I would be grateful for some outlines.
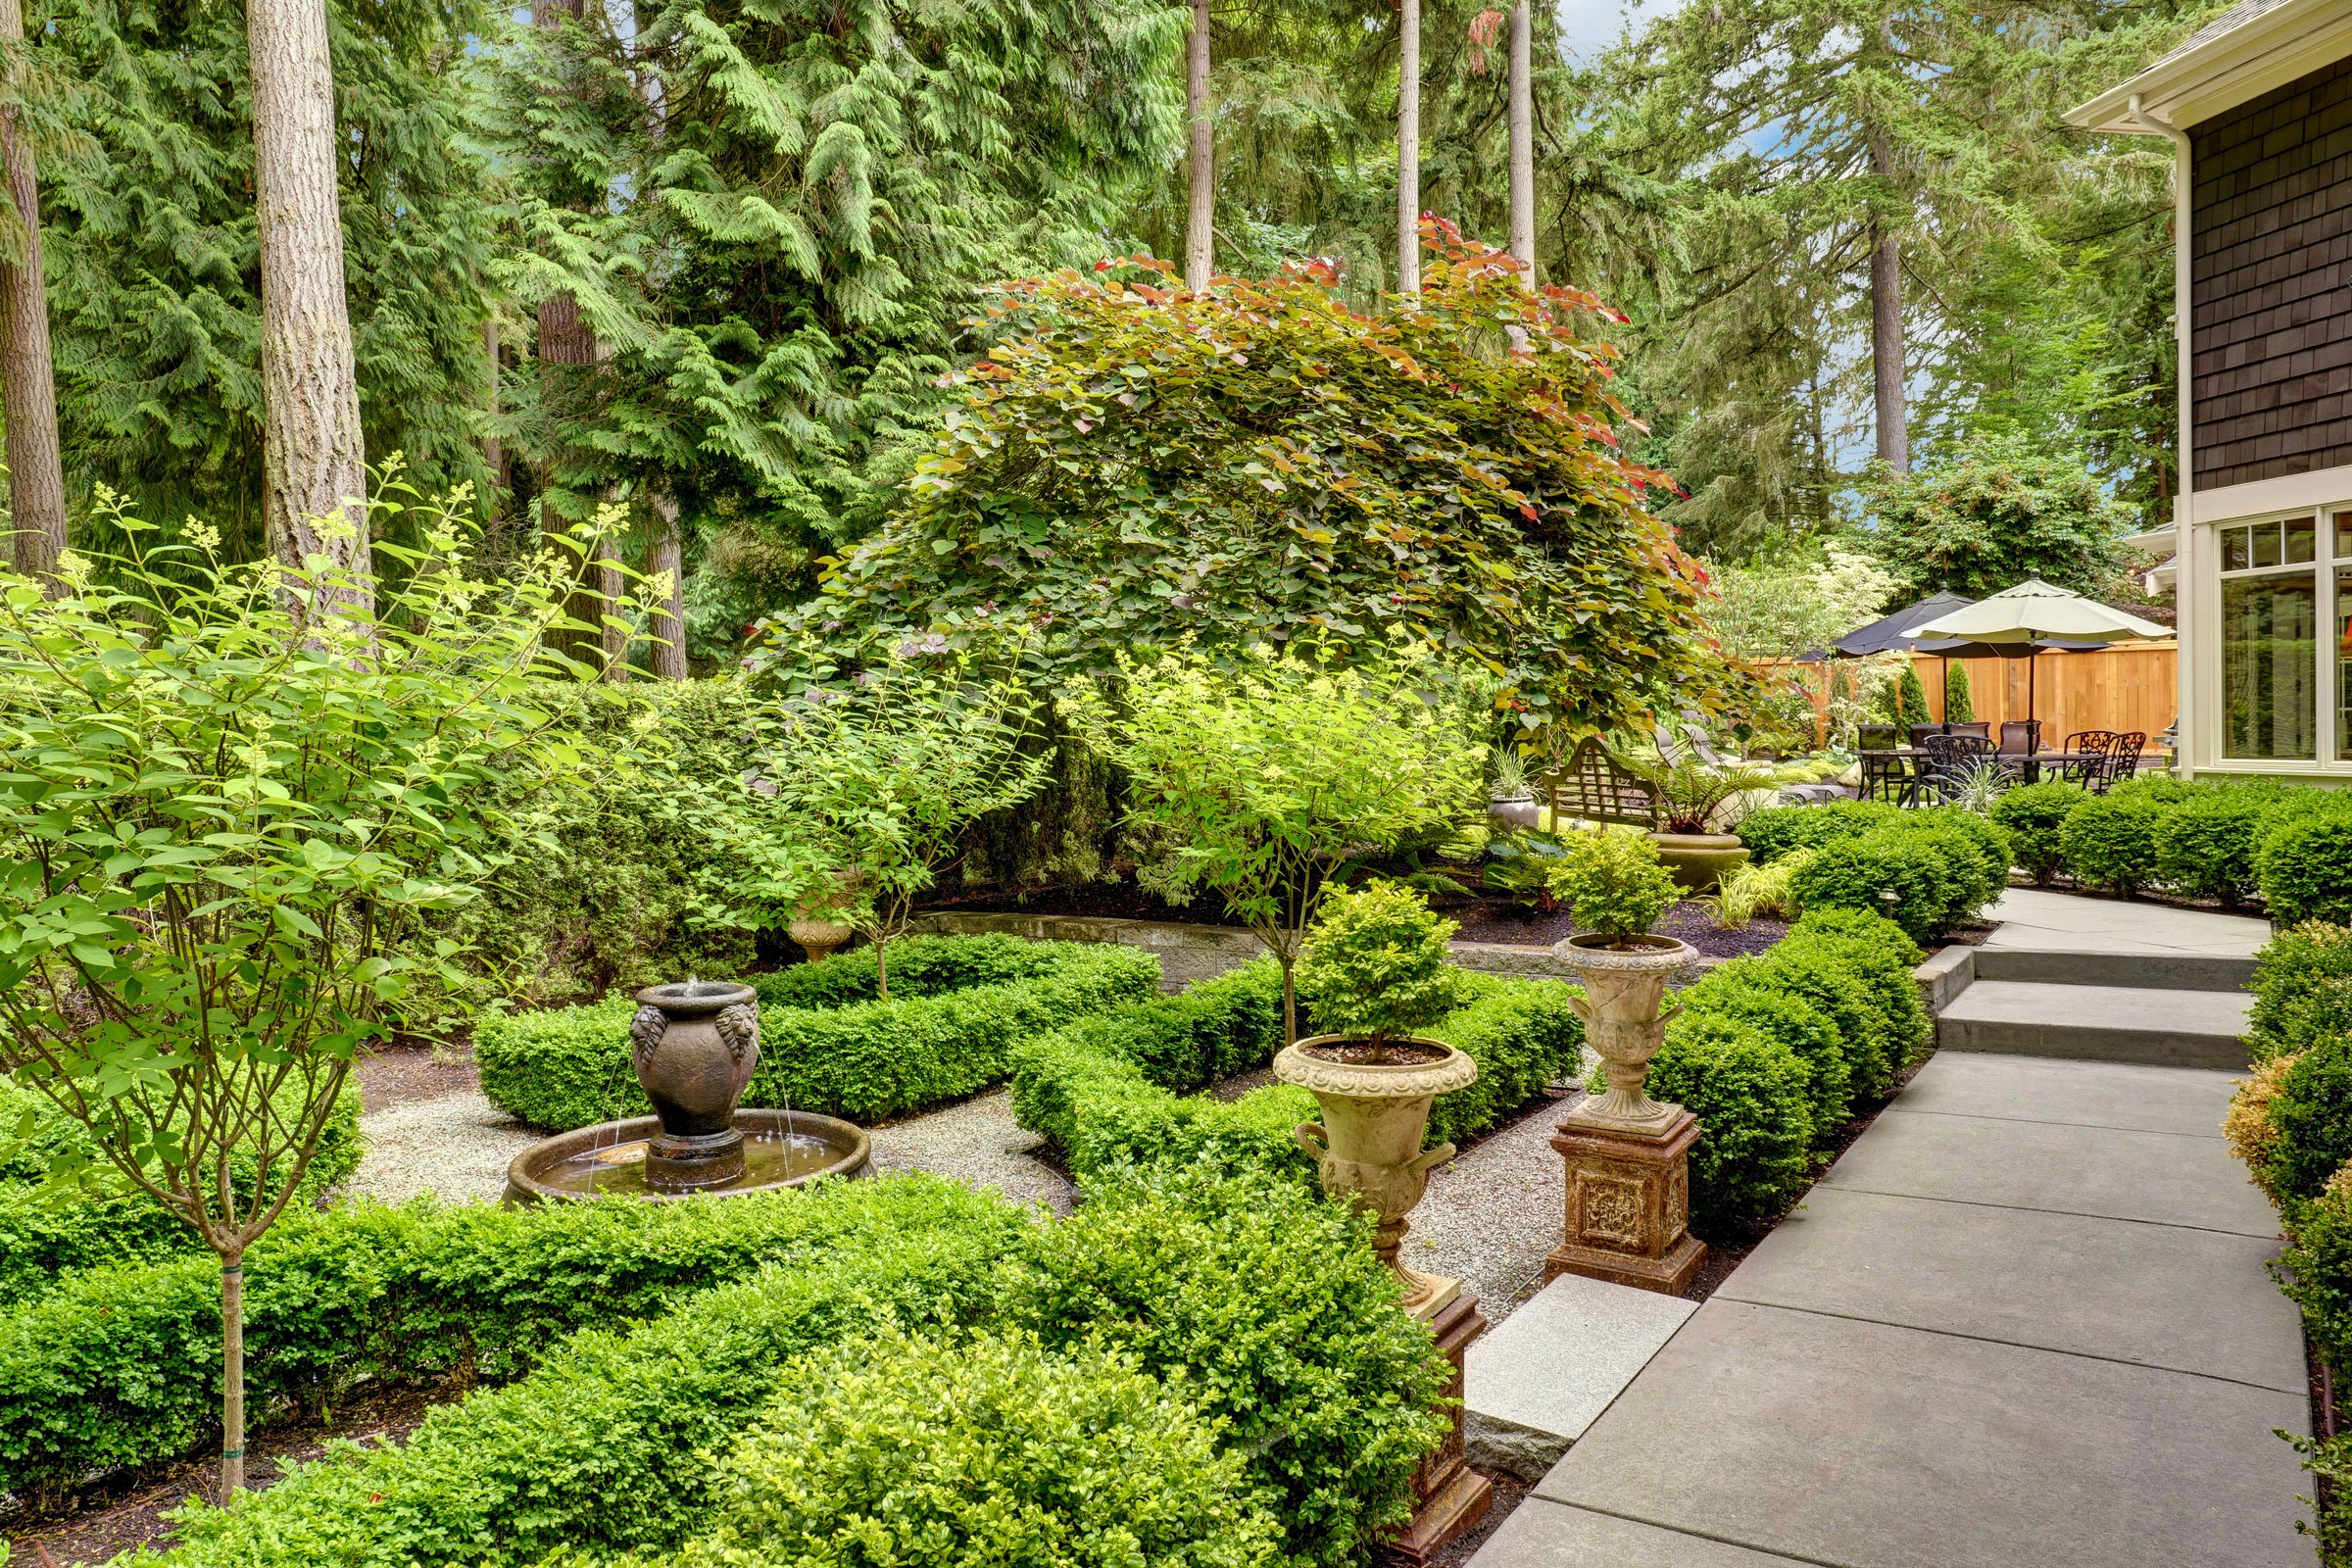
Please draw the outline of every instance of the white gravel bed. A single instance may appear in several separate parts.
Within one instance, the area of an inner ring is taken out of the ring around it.
[[[501,1201],[505,1193],[507,1164],[535,1138],[474,1089],[403,1102],[362,1117],[365,1153],[347,1190],[395,1203],[430,1191],[446,1201]]]
[[[1059,1215],[1068,1213],[1076,1202],[1076,1189],[1065,1176],[1025,1151],[1040,1141],[1014,1121],[1009,1089],[998,1088],[974,1099],[871,1131],[875,1171],[914,1169],[954,1178],[978,1188],[991,1189],[1017,1202],[1041,1202]]]
[[[1560,1154],[1548,1145],[1564,1102],[1539,1101],[1517,1122],[1494,1133],[1432,1174],[1426,1194],[1411,1215],[1403,1247],[1403,1261],[1419,1271],[1455,1277],[1480,1299],[1480,1311],[1492,1323],[1499,1322],[1541,1282],[1545,1255],[1562,1240],[1565,1169]]]

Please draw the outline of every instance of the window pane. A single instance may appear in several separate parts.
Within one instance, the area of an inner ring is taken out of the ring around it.
[[[2222,624],[2224,707],[2224,755],[2229,758],[2310,760],[2316,756],[2317,620],[2317,581],[2307,575],[2233,580],[2222,584]],[[2278,531],[2270,529],[2275,548]]]
[[[2225,530],[2222,535],[2223,554],[2222,570],[2245,569],[2250,564],[2250,530],[2240,527]]]
[[[2278,524],[2274,522],[2255,526],[2251,531],[2252,547],[2251,564],[2257,568],[2280,564],[2280,541]]]
[[[2286,560],[2290,563],[2311,563],[2315,558],[2316,521],[2311,518],[2292,518],[2285,521],[2286,545]]]
[[[2339,558],[2352,558],[2352,513],[2339,513],[2334,517],[2335,555]]]
[[[2334,656],[2337,662],[2337,683],[2339,713],[2337,727],[2339,758],[2352,760],[2352,567],[2338,566],[2336,584]]]

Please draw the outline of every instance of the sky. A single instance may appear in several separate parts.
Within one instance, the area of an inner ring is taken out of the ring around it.
[[[1555,0],[1566,53],[1578,64],[1589,64],[1615,39],[1623,28],[1626,13],[1635,0]],[[1651,0],[1642,9],[1649,15],[1672,7],[1670,0]]]

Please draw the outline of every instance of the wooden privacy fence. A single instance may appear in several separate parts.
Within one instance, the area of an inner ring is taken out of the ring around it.
[[[2129,641],[2082,653],[2044,652],[2030,659],[1953,659],[1948,665],[1967,669],[1974,719],[1992,722],[2039,716],[2045,743],[2058,744],[2073,732],[2094,729],[2142,732],[2149,737],[2150,752],[2177,716],[2177,643],[2176,639]],[[1944,719],[1944,661],[1928,654],[1913,654],[1912,661],[1936,721]],[[1818,722],[1826,732],[1830,682],[1840,661],[1824,661],[1794,666],[1811,694]],[[2033,668],[2034,711],[2028,711],[2030,664]]]

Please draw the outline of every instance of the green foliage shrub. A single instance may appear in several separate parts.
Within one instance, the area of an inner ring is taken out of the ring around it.
[[[1661,861],[1656,842],[1647,834],[1628,826],[1607,826],[1597,832],[1574,834],[1564,841],[1569,852],[1548,873],[1553,896],[1572,910],[1576,924],[1617,946],[1645,933],[1681,896],[1671,873]]]
[[[2061,837],[2066,819],[2078,805],[2090,797],[2080,785],[2059,780],[2021,786],[2005,792],[1990,810],[1990,821],[2006,835],[2011,858],[2039,885],[2047,885],[2065,862]]]
[[[1968,812],[1913,812],[1861,835],[1827,843],[1791,879],[1791,894],[1804,910],[1839,908],[1889,915],[1915,940],[1931,942],[1983,908],[1997,893],[1996,877],[2005,874],[2006,843],[1996,852],[1987,848],[1986,839],[1994,830]]]
[[[1743,863],[1722,876],[1715,893],[1699,901],[1707,906],[1717,924],[1726,929],[1742,929],[1759,916],[1789,917],[1794,903],[1791,887],[1795,872],[1812,859],[1815,851],[1801,847],[1779,856],[1770,864]]]
[[[824,1214],[824,1231],[750,1277],[679,1299],[667,1313],[643,1323],[586,1329],[553,1348],[529,1376],[433,1410],[403,1446],[338,1444],[269,1490],[240,1496],[231,1510],[197,1504],[180,1517],[180,1544],[167,1557],[145,1550],[123,1559],[125,1568],[522,1568],[573,1547],[666,1545],[682,1542],[707,1519],[714,1501],[712,1454],[726,1451],[779,1391],[779,1372],[793,1357],[886,1326],[985,1321],[1002,1296],[1002,1262],[1032,1243],[1029,1212],[948,1180],[896,1176],[784,1196]]]
[[[1944,685],[1945,704],[1944,720],[1948,723],[1966,723],[1974,720],[1973,699],[1969,674],[1964,663],[1948,664]]]
[[[1907,730],[1910,726],[1927,724],[1933,721],[1924,687],[1914,663],[1906,662],[1891,692],[1891,717],[1893,722]]]
[[[2310,1342],[2339,1378],[2352,1369],[2352,1184],[2332,1180],[2295,1216],[2286,1247],[2274,1271],[2286,1295],[2301,1307]]]
[[[1738,831],[1742,843],[1750,850],[1752,863],[1769,864],[1796,849],[1818,849],[1837,841],[1857,837],[1901,817],[1900,809],[1881,802],[1845,802],[1807,807],[1768,807],[1743,818]]]
[[[2352,1154],[2352,1037],[2337,1035],[2320,1039],[2299,1053],[2279,1075],[2268,1108],[2272,1135],[2264,1167],[2255,1173],[2256,1180],[2291,1216],[2299,1205],[2317,1198]]]
[[[748,1105],[792,1105],[863,1122],[963,1097],[1004,1079],[1010,1043],[1110,1005],[1157,993],[1158,961],[1152,954],[1114,944],[1033,944],[1047,950],[1030,978],[949,990],[940,995],[826,1007],[761,1006],[761,1057],[742,1102]],[[486,1097],[525,1122],[561,1130],[650,1112],[625,1047],[632,1003],[617,998],[597,1005],[485,1019],[474,1049]],[[919,949],[940,984],[1009,960],[998,938],[938,938],[903,946]],[[838,956],[808,969],[840,965],[849,977],[871,976],[874,960],[870,952]],[[981,956],[967,972],[943,953],[956,944],[978,942]],[[835,984],[828,976],[796,983],[820,994]]]
[[[1781,1213],[1801,1193],[1811,1172],[1815,1131],[1808,1105],[1810,1081],[1806,1066],[1794,1054],[1750,1023],[1718,1011],[1679,1015],[1668,1024],[1664,1043],[1651,1063],[1647,1089],[1654,1100],[1680,1103],[1697,1117],[1703,1132],[1690,1152],[1690,1218],[1693,1229],[1719,1238],[1739,1226]]]
[[[1846,1041],[1838,1022],[1801,995],[1778,986],[1773,972],[1753,959],[1740,959],[1717,968],[1677,997],[1687,1014],[1718,1015],[1745,1024],[1796,1055],[1807,1071],[1807,1107],[1816,1142],[1825,1143],[1850,1120],[1854,1094]]]
[[[1330,891],[1308,930],[1297,971],[1297,993],[1324,1032],[1375,1040],[1415,1033],[1444,1016],[1462,1000],[1460,973],[1448,960],[1448,942],[1459,924],[1436,916],[1422,895],[1397,883],[1376,880],[1360,889]]]
[[[1768,956],[1780,956],[1791,963],[1819,963],[1824,956],[1844,963],[1855,973],[1875,1009],[1885,1050],[1885,1082],[1867,1084],[1857,1073],[1857,1095],[1866,1098],[1881,1098],[1893,1091],[1895,1074],[1929,1048],[1935,1024],[1920,995],[1913,971],[1926,956],[1899,926],[1871,912],[1846,909],[1809,910]]]
[[[29,1135],[11,1156],[0,1160],[0,1301],[21,1301],[45,1290],[71,1271],[112,1263],[150,1260],[208,1250],[195,1229],[151,1198],[104,1172],[93,1187],[49,1187],[43,1180],[60,1154],[71,1162],[97,1157],[83,1129],[64,1116],[43,1097],[0,1078],[0,1149],[31,1116]],[[360,1131],[361,1097],[356,1085],[347,1085],[322,1130],[316,1154],[291,1202],[305,1207],[350,1178],[363,1152]],[[243,1150],[231,1161],[231,1179],[242,1191],[253,1180],[253,1154]],[[288,1114],[299,1107],[298,1092],[279,1096]]]
[[[1004,1315],[1059,1346],[1095,1342],[1133,1355],[1163,1377],[1181,1370],[1195,1403],[1231,1425],[1230,1445],[1247,1456],[1252,1479],[1283,1527],[1291,1562],[1332,1568],[1354,1563],[1383,1531],[1410,1516],[1412,1471],[1443,1431],[1433,1409],[1446,1375],[1426,1331],[1396,1310],[1396,1283],[1371,1252],[1369,1216],[1298,1186],[1255,1176],[1169,1169],[1149,1177],[1126,1175],[1090,1184],[1087,1203],[1068,1219],[1045,1228],[1005,1296]]]
[[[1736,963],[1779,993],[1804,1000],[1837,1027],[1847,1070],[1847,1084],[1852,1103],[1875,1102],[1890,1093],[1897,1071],[1908,1053],[1909,1045],[1895,1043],[1878,992],[1862,972],[1839,954],[1818,942],[1800,943],[1789,952],[1787,938],[1765,954]]]
[[[2306,809],[2289,814],[2267,830],[2254,856],[2255,871],[2270,917],[2283,926],[2314,920],[2352,925],[2352,805],[2330,808]]]
[[[2118,788],[2103,796],[2093,796],[2078,805],[2066,819],[2059,838],[2067,872],[2079,885],[2126,895],[2156,879],[2155,831],[2158,820],[2165,814],[2166,805],[2149,792]]]
[[[2320,1040],[2352,1033],[2352,928],[2313,920],[2275,935],[2258,954],[2247,1039],[2257,1062],[2300,1051]]]
[[[2186,897],[2238,906],[2257,886],[2255,853],[2274,815],[2274,795],[2251,788],[2225,788],[2194,796],[2165,808],[2150,831],[2154,880]]]
[[[835,1245],[844,1234],[899,1214],[901,1198],[919,1215],[933,1206],[921,1196],[866,1196],[864,1183],[857,1196],[792,1192],[712,1202],[554,1204],[511,1212],[486,1205],[387,1207],[356,1202],[325,1214],[290,1213],[247,1256],[248,1402],[256,1417],[322,1408],[362,1381],[383,1388],[455,1374],[500,1382],[524,1372],[572,1331],[656,1317],[686,1295],[752,1274],[765,1262]],[[65,1485],[92,1473],[182,1453],[218,1431],[221,1338],[218,1263],[208,1255],[86,1270],[0,1319],[0,1489]]]
[[[778,1376],[783,1392],[718,1465],[712,1527],[680,1548],[627,1560],[682,1568],[899,1568],[913,1561],[1049,1568],[1257,1568],[1274,1560],[1278,1527],[1247,1493],[1242,1458],[1219,1448],[1220,1430],[1185,1402],[1186,1382],[1162,1386],[1127,1355],[1087,1346],[1055,1353],[1021,1332],[920,1339],[896,1330],[803,1356]]]
[[[893,1001],[938,996],[956,991],[1035,979],[1054,973],[1082,944],[1033,941],[1003,932],[967,935],[905,937],[889,944],[889,982]],[[798,1008],[836,1008],[880,999],[880,977],[874,949],[860,946],[812,963],[799,963],[754,977],[749,982],[762,1004]]]

